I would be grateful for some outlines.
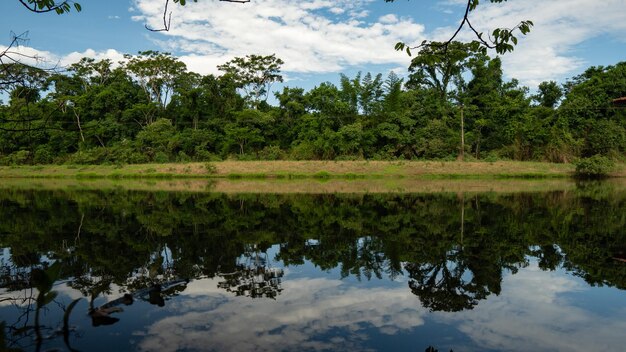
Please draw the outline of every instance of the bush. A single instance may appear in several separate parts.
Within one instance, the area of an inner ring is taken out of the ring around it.
[[[21,165],[26,164],[28,163],[31,156],[31,152],[26,150],[21,150],[16,152],[15,152],[10,155],[11,164],[14,165]]]
[[[588,158],[583,158],[578,160],[574,163],[576,168],[575,175],[578,177],[592,178],[605,177],[614,169],[614,162],[610,159],[604,156],[599,155],[595,155]]]
[[[183,151],[179,151],[177,159],[178,162],[190,162],[192,159]]]
[[[82,165],[101,164],[106,158],[107,151],[103,148],[94,148],[78,151],[76,153],[69,155],[66,161],[67,164]]]
[[[206,150],[198,149],[196,149],[195,160],[198,161],[221,161],[222,159],[217,155]]]
[[[291,153],[291,158],[297,160],[313,160],[317,159],[314,146],[310,142],[304,141],[292,148]]]
[[[286,155],[286,153],[278,146],[267,146],[261,150],[258,154],[260,160],[278,160],[285,159]]]
[[[33,160],[35,164],[51,164],[53,161],[54,156],[52,151],[51,150],[48,146],[40,146],[42,147],[38,147],[35,151]]]
[[[490,153],[486,154],[488,155],[483,159],[483,161],[493,163],[493,162],[497,162],[499,159],[498,155],[495,153],[490,152]],[[466,161],[471,161],[467,159],[466,157]]]
[[[169,158],[168,155],[161,151],[160,151],[156,153],[154,157],[154,162],[159,163],[167,163],[169,162]]]
[[[9,166],[14,166],[28,164],[30,160],[31,154],[28,150],[20,150],[13,153],[4,157],[0,157],[0,165]]]

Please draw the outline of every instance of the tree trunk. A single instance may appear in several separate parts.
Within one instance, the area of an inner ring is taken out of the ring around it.
[[[462,105],[460,110],[461,116],[461,143],[460,156],[460,160],[463,161],[464,159],[464,120],[463,107]]]
[[[77,124],[79,131],[82,142],[85,142],[85,140],[82,129],[80,121],[80,118],[78,114],[77,114],[75,109],[73,109],[74,114],[76,118]]]

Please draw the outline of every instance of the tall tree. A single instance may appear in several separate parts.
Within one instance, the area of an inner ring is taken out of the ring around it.
[[[267,101],[273,83],[283,81],[283,77],[280,73],[280,69],[284,62],[273,54],[268,56],[254,55],[247,55],[245,58],[237,57],[226,63],[217,67],[222,71],[244,91],[245,97],[252,108],[258,109],[261,102]]]
[[[455,77],[461,75],[468,66],[469,61],[477,54],[471,45],[458,42],[452,42],[445,48],[439,45],[427,46],[421,49],[419,53],[413,58],[409,67],[410,74],[407,86],[411,88],[415,88],[419,87],[432,89],[436,91],[442,101],[448,99],[449,88]]]
[[[157,104],[163,111],[169,103],[175,87],[178,77],[186,72],[186,65],[173,56],[169,53],[163,53],[156,51],[144,51],[135,56],[125,55],[127,61],[126,68],[132,76],[133,75],[140,85],[145,91],[151,102]]]

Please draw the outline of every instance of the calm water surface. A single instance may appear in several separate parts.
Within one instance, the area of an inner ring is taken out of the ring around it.
[[[230,195],[207,193],[71,190],[34,191],[4,189],[0,194],[0,350],[23,351],[197,351],[367,350],[424,351],[431,347],[440,351],[477,351],[500,350],[523,351],[624,351],[626,337],[626,190],[590,183],[568,191],[504,194],[437,193],[427,194],[333,195]]]

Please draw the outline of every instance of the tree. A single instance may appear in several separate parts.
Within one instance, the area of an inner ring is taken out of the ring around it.
[[[440,99],[444,101],[448,98],[449,86],[453,82],[454,78],[460,76],[468,66],[469,61],[478,54],[470,44],[453,41],[449,43],[444,49],[443,43],[433,42],[435,45],[425,47],[413,58],[409,67],[410,74],[407,86],[411,88],[415,88],[419,87],[432,89],[438,93]]]
[[[260,103],[266,101],[270,93],[271,85],[275,82],[283,82],[283,78],[280,74],[280,69],[284,62],[273,54],[268,56],[254,55],[248,55],[244,58],[238,57],[222,65],[217,66],[219,70],[224,71],[225,75],[234,81],[245,93],[245,98],[253,109],[258,109]]]
[[[466,92],[462,93],[462,99],[466,101],[468,122],[468,129],[473,133],[473,147],[476,159],[480,157],[481,148],[481,144],[485,138],[489,136],[491,131],[499,127],[504,127],[497,120],[501,118],[500,113],[497,109],[501,106],[501,94],[503,81],[502,76],[501,60],[498,58],[490,60],[484,56],[472,63],[472,73],[473,77],[467,86]]]
[[[402,79],[392,70],[384,82],[383,87],[385,95],[383,102],[383,111],[388,112],[397,112],[400,110],[401,106],[402,86],[404,82],[404,79]]]
[[[186,65],[173,56],[169,53],[161,53],[157,51],[140,51],[137,56],[125,55],[127,60],[126,67],[130,74],[134,75],[139,84],[145,91],[151,102],[157,104],[161,109],[165,109],[172,96],[177,78],[186,72]]]
[[[541,106],[549,108],[554,109],[559,102],[563,95],[563,91],[561,87],[554,81],[543,81],[538,87],[538,94],[532,97]]]
[[[558,115],[567,121],[568,127],[575,137],[584,141],[581,152],[583,156],[588,157],[598,154],[609,156],[623,156],[626,151],[626,111],[611,105],[612,100],[619,97],[626,96],[626,62],[620,62],[615,65],[591,67],[580,75],[575,77],[564,85],[566,92],[565,97],[558,110]]]
[[[229,151],[231,145],[237,145],[239,153],[243,155],[246,151],[245,147],[262,144],[265,140],[263,132],[269,124],[273,122],[272,116],[258,110],[245,110],[234,113],[235,122],[227,124],[225,127],[226,151]]]

